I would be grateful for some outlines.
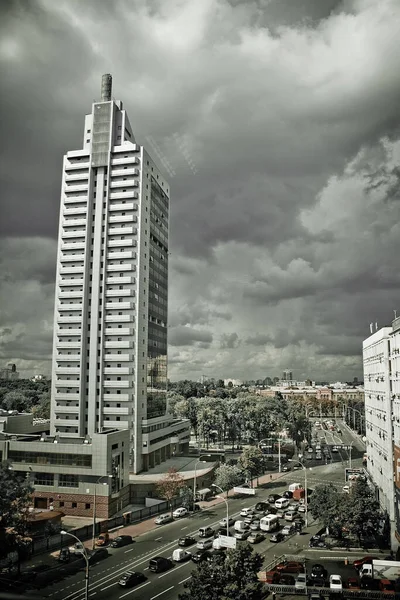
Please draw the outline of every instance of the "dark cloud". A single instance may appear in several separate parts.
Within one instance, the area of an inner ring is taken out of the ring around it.
[[[111,71],[114,78],[114,96],[123,100],[137,138],[153,155],[155,146],[170,172],[171,193],[170,322],[170,378],[197,376],[204,367],[209,376],[249,378],[274,374],[289,366],[298,377],[348,379],[361,374],[361,344],[371,321],[387,324],[398,305],[400,283],[397,263],[400,235],[399,168],[400,159],[398,98],[400,94],[398,18],[400,6],[397,0],[249,0],[217,0],[197,1],[147,0],[135,4],[127,0],[36,0],[1,2],[0,29],[1,108],[3,144],[0,166],[2,192],[0,212],[0,296],[1,360],[16,362],[25,373],[50,369],[55,267],[62,157],[65,151],[81,147],[84,117],[100,94],[100,74]]]

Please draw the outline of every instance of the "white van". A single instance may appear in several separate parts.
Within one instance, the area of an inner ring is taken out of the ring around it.
[[[172,554],[172,560],[176,562],[182,562],[190,559],[191,557],[191,553],[184,550],[185,549],[180,548],[179,549],[175,549]]]
[[[279,526],[279,519],[276,515],[270,514],[263,517],[260,520],[260,528],[262,531],[271,532],[276,530]]]
[[[249,529],[249,526],[242,520],[237,520],[236,522],[235,520],[234,527],[235,531],[244,531]]]
[[[303,489],[303,485],[299,483],[293,483],[289,485],[288,489],[290,492],[294,492],[294,491],[299,489]]]
[[[282,497],[284,498],[280,498],[275,501],[275,508],[279,509],[283,509],[288,507],[289,505],[289,499]]]

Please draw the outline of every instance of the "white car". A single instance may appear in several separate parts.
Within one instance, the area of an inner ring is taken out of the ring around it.
[[[199,540],[196,545],[197,548],[201,550],[204,550],[209,549],[213,547],[213,539],[210,538],[208,539]]]
[[[240,516],[245,517],[250,516],[254,514],[254,510],[251,508],[243,508],[240,513]]]
[[[313,453],[313,449],[311,445],[309,448],[308,446],[307,452],[311,454]]]
[[[350,492],[350,486],[348,485],[344,485],[342,489],[343,493],[345,493],[349,494]]]
[[[295,590],[300,591],[305,591],[307,588],[307,577],[305,573],[301,573],[296,577],[295,584]]]
[[[282,535],[287,536],[293,534],[295,530],[293,525],[285,525],[281,531]]]
[[[173,516],[174,518],[178,518],[186,516],[188,513],[188,512],[187,508],[183,507],[180,507],[173,511]]]
[[[155,524],[159,525],[169,523],[173,521],[171,514],[162,514],[164,515],[159,515],[154,521]]]
[[[342,579],[340,575],[332,574],[329,578],[330,589],[338,590],[342,591],[343,587],[342,583]]]

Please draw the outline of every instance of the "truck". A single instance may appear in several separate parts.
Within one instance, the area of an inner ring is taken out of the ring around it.
[[[305,490],[303,489],[297,489],[293,491],[293,500],[297,500],[298,501],[301,499],[305,498]]]
[[[363,565],[359,573],[361,578],[363,577],[367,577],[379,580],[386,579],[391,581],[396,580],[400,577],[400,561],[382,560],[377,560],[373,559],[371,563]]]

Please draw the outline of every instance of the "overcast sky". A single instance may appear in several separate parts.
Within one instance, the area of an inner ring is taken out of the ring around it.
[[[171,178],[169,357],[170,379],[210,377],[262,378],[277,375],[289,367],[297,378],[338,381],[362,377],[361,346],[369,331],[369,323],[390,324],[394,308],[400,310],[400,199],[399,195],[400,129],[400,2],[396,0],[147,0],[2,0],[0,20],[1,115],[2,127],[0,242],[0,363],[15,362],[23,376],[50,372],[53,318],[56,243],[63,153],[82,147],[84,117],[100,94],[101,74],[113,73],[113,95],[124,102],[137,140],[145,145]]]

